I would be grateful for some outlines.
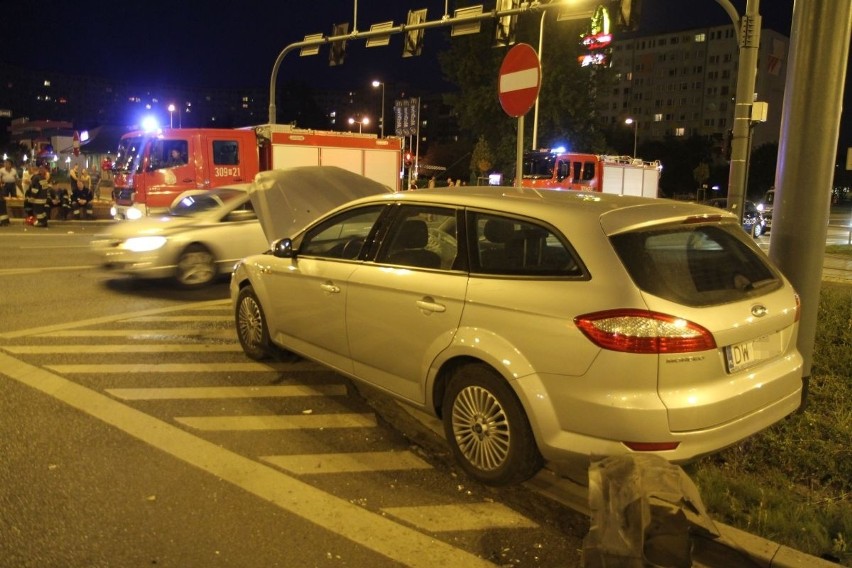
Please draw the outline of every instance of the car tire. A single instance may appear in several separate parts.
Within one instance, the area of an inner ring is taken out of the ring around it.
[[[205,286],[211,283],[217,275],[215,260],[213,254],[205,247],[198,244],[191,244],[183,250],[178,258],[176,265],[175,279],[180,286],[184,288],[196,288]]]
[[[251,286],[246,286],[239,291],[235,309],[235,325],[240,344],[245,354],[250,358],[256,360],[261,360],[269,358],[271,354],[268,328],[265,315],[258,299]]]
[[[758,222],[756,222],[753,226],[752,232],[752,236],[756,239],[760,237],[763,233],[762,225]]]
[[[493,369],[483,364],[467,364],[456,369],[450,379],[442,404],[443,423],[446,437],[458,462],[468,475],[485,484],[498,486],[519,483],[533,476],[544,464],[538,449],[528,419],[517,397],[505,380]]]

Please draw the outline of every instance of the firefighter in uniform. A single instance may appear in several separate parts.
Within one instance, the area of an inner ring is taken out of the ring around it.
[[[75,220],[82,219],[93,219],[93,204],[92,206],[93,197],[91,188],[86,187],[81,181],[77,181],[76,187],[72,187],[72,191],[70,201],[71,212]]]
[[[27,194],[28,201],[32,208],[32,214],[35,218],[35,226],[48,227],[48,218],[49,206],[48,201],[50,185],[50,174],[45,165],[40,165],[37,172],[31,179],[31,184]]]

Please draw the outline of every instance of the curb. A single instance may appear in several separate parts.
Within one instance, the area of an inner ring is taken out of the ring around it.
[[[719,522],[712,521],[722,537],[715,540],[696,539],[693,562],[693,568],[837,568],[838,564],[812,556]],[[590,515],[588,500],[588,488],[568,478],[558,476],[552,471],[545,469],[523,485],[528,489],[586,516]],[[392,401],[401,409],[427,430],[445,440],[442,423],[435,417],[405,404]]]

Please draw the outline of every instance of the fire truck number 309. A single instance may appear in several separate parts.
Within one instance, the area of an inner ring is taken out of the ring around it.
[[[240,176],[240,167],[214,167],[214,177],[231,177]]]

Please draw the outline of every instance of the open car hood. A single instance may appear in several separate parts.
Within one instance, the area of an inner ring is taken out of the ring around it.
[[[249,196],[268,242],[289,236],[331,210],[350,201],[363,197],[384,193],[393,193],[392,189],[378,182],[335,166],[305,166],[259,172],[249,188]]]

